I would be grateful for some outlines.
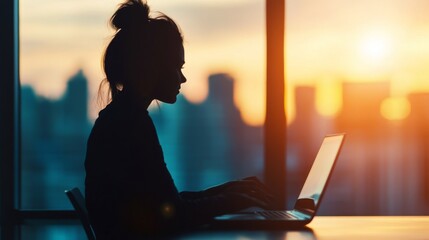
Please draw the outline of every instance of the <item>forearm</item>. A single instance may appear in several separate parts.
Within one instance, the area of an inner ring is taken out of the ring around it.
[[[174,220],[170,223],[177,228],[181,229],[186,228],[192,228],[203,225],[208,224],[213,220],[215,216],[224,215],[222,214],[231,213],[239,210],[243,208],[237,205],[230,197],[222,194],[220,195],[200,198],[200,199],[189,200],[181,199],[180,205],[177,205],[177,209],[176,214]]]
[[[183,191],[179,193],[180,198],[184,200],[196,200],[205,197],[204,191]]]

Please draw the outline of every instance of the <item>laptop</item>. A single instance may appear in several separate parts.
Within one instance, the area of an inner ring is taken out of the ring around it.
[[[224,228],[261,228],[265,229],[270,228],[282,229],[289,228],[298,228],[303,227],[312,221],[319,207],[328,182],[342,146],[346,134],[334,134],[325,136],[306,180],[292,210],[265,210],[258,208],[251,208],[235,213],[218,216],[213,219],[212,226]]]

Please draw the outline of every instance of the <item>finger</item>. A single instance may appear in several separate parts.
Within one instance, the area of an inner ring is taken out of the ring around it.
[[[275,203],[275,199],[277,199],[272,195],[268,194],[264,191],[260,189],[253,189],[248,192],[249,195],[255,198],[262,200],[270,205]]]
[[[245,194],[265,202],[268,204],[274,204],[275,200],[275,198],[273,195],[269,194],[262,189],[255,185],[250,185],[246,186],[242,186],[238,188],[233,188],[229,189],[230,191],[231,192],[241,194]]]
[[[243,193],[242,197],[245,198],[248,203],[248,206],[256,206],[261,207],[265,209],[270,208],[270,203],[267,202],[261,199],[257,198],[244,194]]]
[[[240,183],[242,184],[236,185],[234,185],[230,190],[242,192],[247,193],[245,192],[255,191],[258,193],[269,196],[274,198],[274,195],[269,191],[265,185],[256,183],[257,182],[249,181],[244,181]]]
[[[252,176],[244,178],[241,180],[248,180],[255,181],[259,181],[259,179],[255,176]]]
[[[266,192],[270,192],[269,188],[261,181],[256,177],[249,177],[247,178],[246,178],[242,180],[242,184],[253,184],[258,186],[263,189],[265,189]]]

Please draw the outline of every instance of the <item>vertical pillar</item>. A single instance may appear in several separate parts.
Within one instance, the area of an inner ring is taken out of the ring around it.
[[[284,79],[285,73],[284,48],[285,26],[285,0],[266,0],[266,18],[267,54],[266,79],[266,114],[265,123],[264,146],[265,153],[264,157],[265,169],[265,181],[267,185],[271,187],[273,192],[277,194],[280,198],[281,203],[279,207],[284,207],[286,200],[286,128],[285,99],[285,83]]]
[[[15,185],[17,178],[17,173],[16,169],[19,151],[18,132],[19,115],[18,106],[19,93],[18,70],[18,0],[5,0],[0,2],[0,21],[2,24],[2,29],[0,45],[0,207],[1,239],[15,239],[15,210],[17,206],[17,191],[15,191]]]

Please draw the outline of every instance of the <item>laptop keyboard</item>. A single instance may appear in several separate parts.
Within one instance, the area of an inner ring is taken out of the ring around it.
[[[297,220],[298,218],[290,213],[291,212],[285,211],[256,211],[255,213],[266,218],[267,219],[286,219]]]

